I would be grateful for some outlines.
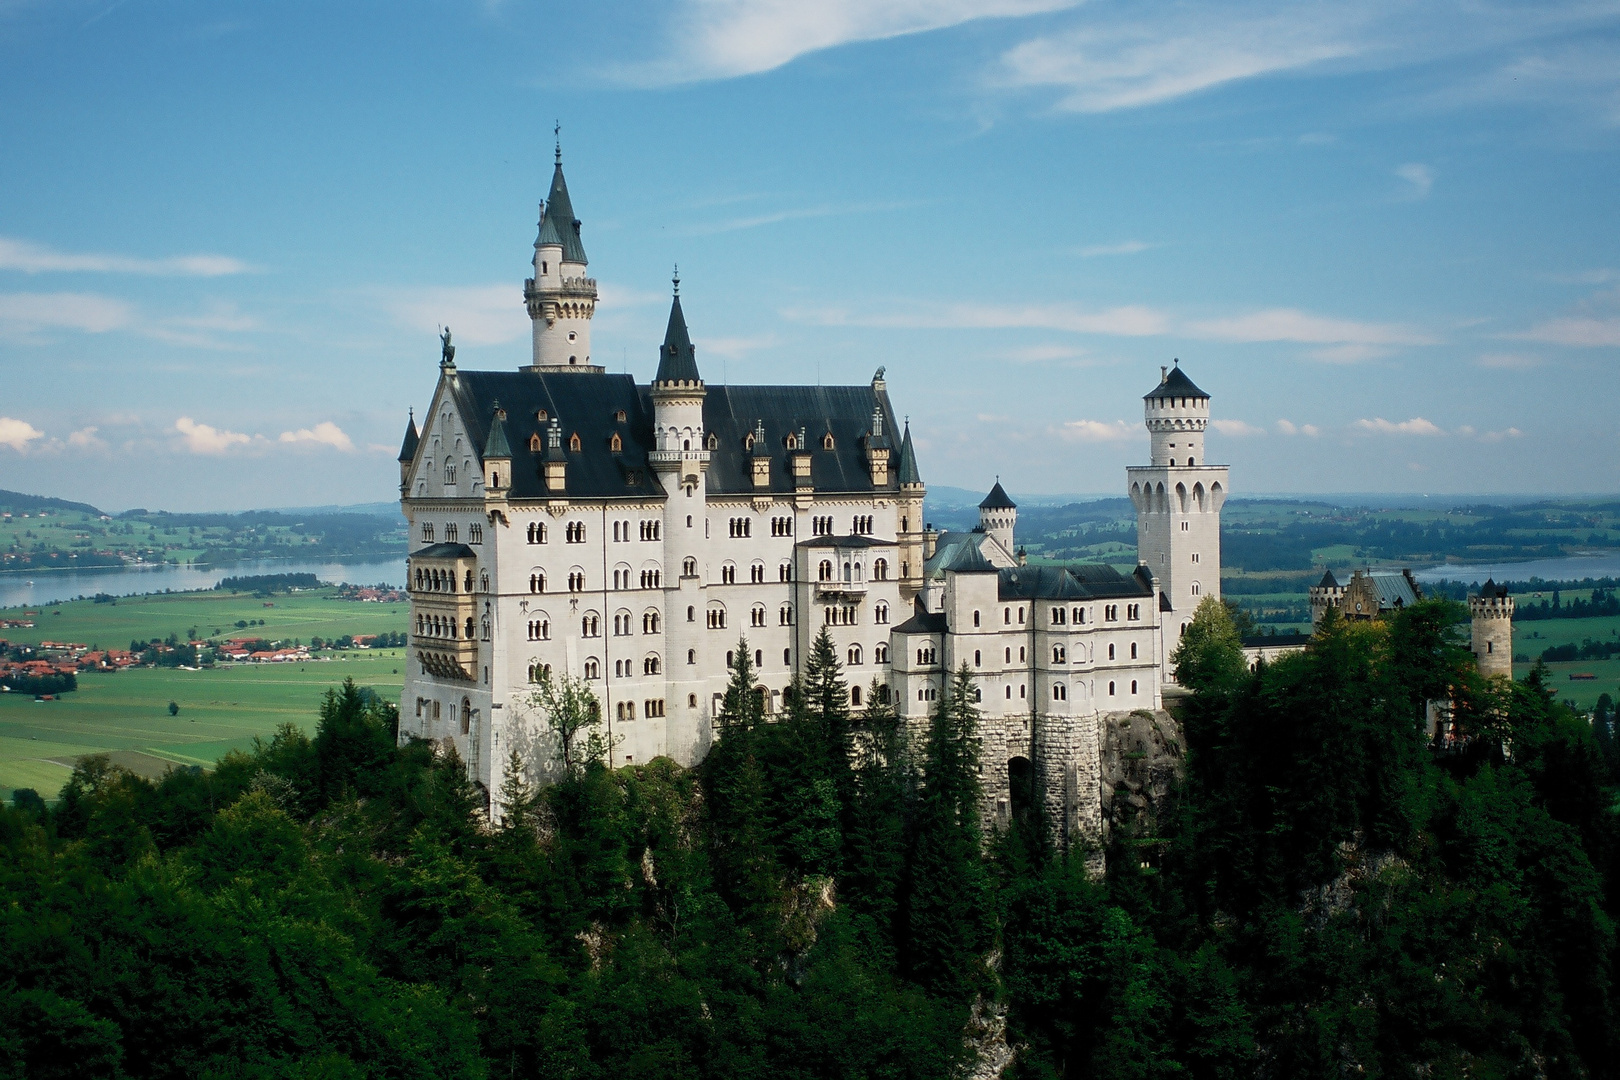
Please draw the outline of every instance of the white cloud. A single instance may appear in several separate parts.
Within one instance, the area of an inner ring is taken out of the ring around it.
[[[706,337],[694,339],[694,343],[701,354],[705,353],[732,359],[741,359],[760,349],[773,347],[779,343],[775,335],[768,334],[763,336],[747,337],[739,336],[710,338]]]
[[[1611,347],[1620,346],[1620,318],[1603,318],[1587,316],[1567,316],[1547,320],[1527,331],[1509,336],[1523,340],[1578,347]]]
[[[98,435],[99,428],[95,426],[87,426],[69,434],[67,441],[69,445],[77,449],[98,449],[105,448],[107,444]]]
[[[1109,423],[1087,419],[1064,422],[1057,430],[1057,435],[1067,441],[1086,442],[1103,442],[1120,441],[1137,437],[1139,429],[1125,421],[1120,420]]]
[[[892,202],[888,203],[832,204],[781,210],[705,224],[695,224],[681,231],[688,235],[710,235],[743,230],[795,220],[810,219],[866,213],[878,213],[906,209],[919,205],[914,202]]]
[[[1504,430],[1485,432],[1479,436],[1481,441],[1490,443],[1499,442],[1507,439],[1518,438],[1522,436],[1522,431],[1515,427],[1510,427]]]
[[[1425,333],[1401,325],[1354,321],[1318,315],[1294,309],[1276,308],[1241,316],[1192,323],[1186,328],[1191,336],[1234,342],[1294,342],[1335,347],[1316,351],[1317,358],[1337,362],[1349,362],[1381,355],[1376,350],[1386,346],[1432,344],[1435,339]]]
[[[1412,186],[1408,194],[1412,199],[1424,199],[1431,193],[1434,181],[1434,173],[1431,167],[1416,163],[1401,164],[1394,171],[1395,175]]]
[[[1220,433],[1227,436],[1242,437],[1261,435],[1266,434],[1264,429],[1236,419],[1218,419],[1211,421],[1211,425]]]
[[[225,453],[234,447],[248,445],[254,441],[252,436],[216,428],[209,425],[197,423],[189,417],[181,417],[175,422],[174,430],[182,435],[186,448],[196,454],[216,455]]]
[[[1026,328],[1121,336],[1154,336],[1169,333],[1170,321],[1164,313],[1139,305],[1128,305],[1100,311],[1088,311],[1068,305],[1026,305],[1022,306],[964,303],[947,307],[932,307],[886,314],[853,316],[846,312],[824,310],[783,310],[784,317],[818,324],[911,329],[995,329]]]
[[[1079,256],[1087,258],[1103,256],[1128,255],[1142,252],[1156,246],[1142,241],[1131,240],[1115,244],[1090,246],[1081,248],[1076,252]]]
[[[1086,350],[1078,347],[1055,344],[1040,344],[1028,346],[1007,348],[996,352],[993,358],[1020,363],[1043,363],[1078,359],[1086,354]]]
[[[43,433],[28,422],[0,415],[0,446],[6,446],[18,452],[26,451],[29,443],[43,437]]]
[[[1362,432],[1373,434],[1419,435],[1428,436],[1445,434],[1438,426],[1423,418],[1416,417],[1400,422],[1392,422],[1380,417],[1373,419],[1358,419],[1354,426]]]
[[[943,28],[985,18],[1029,15],[1069,7],[1078,0],[816,0],[697,0],[674,7],[673,23],[662,37],[670,43],[666,55],[653,63],[621,69],[617,74],[626,81],[642,84],[663,85],[754,74],[775,69],[804,54],[851,43],[884,39]]]
[[[315,427],[280,433],[279,442],[286,444],[310,444],[325,445],[346,453],[355,450],[353,442],[335,423],[328,421],[318,422]]]
[[[1314,438],[1320,435],[1320,429],[1315,425],[1309,424],[1297,425],[1286,419],[1279,419],[1276,423],[1276,429],[1281,434],[1290,436],[1303,435]]]
[[[410,288],[390,291],[386,302],[397,320],[404,326],[437,336],[442,326],[451,327],[454,342],[481,345],[502,344],[519,339],[530,332],[531,326],[521,288],[510,282],[479,286]],[[437,342],[428,345],[437,353]]]
[[[124,301],[89,293],[24,293],[0,294],[0,330],[20,334],[29,334],[47,330],[64,329],[93,333],[103,333],[128,327],[134,322],[134,308]]]
[[[18,270],[32,274],[47,272],[76,272],[166,276],[187,276],[216,277],[250,272],[253,268],[245,262],[228,256],[199,254],[156,259],[149,259],[105,253],[67,253],[24,241],[0,237],[0,270]]]

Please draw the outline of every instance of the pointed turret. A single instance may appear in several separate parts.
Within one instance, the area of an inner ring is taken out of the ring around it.
[[[413,461],[420,441],[420,434],[414,420],[414,408],[410,412],[407,427],[398,459],[402,464],[408,464]]]
[[[998,479],[993,488],[979,505],[981,530],[992,538],[1010,555],[1014,550],[1014,530],[1016,525],[1017,507],[1004,490]]]
[[[492,458],[503,459],[510,459],[512,455],[505,430],[506,413],[496,401],[489,433],[482,455],[486,461]]]
[[[482,453],[486,496],[497,499],[504,499],[511,480],[511,450],[505,429],[507,413],[496,400],[493,405],[490,429]]]
[[[904,430],[897,470],[897,481],[903,487],[914,485],[921,486],[922,482],[917,464],[916,457],[908,422]]]
[[[533,256],[534,276],[525,282],[525,299],[533,327],[532,371],[569,371],[600,374],[602,367],[591,363],[590,330],[598,295],[595,279],[586,276],[587,259],[581,239],[581,222],[576,218],[562,169],[559,143],[549,197],[540,207],[540,218]]]
[[[979,505],[979,510],[1016,510],[1016,505],[1007,494],[998,479],[991,490]]]
[[[664,342],[660,352],[660,360],[654,383],[679,385],[692,384],[701,385],[702,381],[695,359],[695,350],[692,344],[682,309],[678,290],[679,280],[678,275],[674,280],[675,290]]]
[[[588,263],[581,239],[581,222],[575,217],[561,163],[559,145],[549,194],[543,209],[539,235],[535,245],[537,249],[546,245],[554,244],[562,248],[562,262],[584,265]]]

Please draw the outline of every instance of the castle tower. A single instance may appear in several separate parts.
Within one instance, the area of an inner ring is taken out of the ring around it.
[[[1017,507],[1004,490],[998,479],[991,491],[979,505],[980,517],[980,529],[998,543],[1010,557],[1014,553],[1014,532],[1017,514]]]
[[[1488,677],[1500,675],[1512,679],[1512,621],[1514,602],[1505,586],[1496,585],[1493,580],[1488,580],[1478,595],[1470,597],[1468,601],[1471,618],[1471,644],[1480,673]]]
[[[1344,587],[1340,586],[1332,572],[1327,570],[1318,584],[1309,589],[1309,603],[1311,623],[1314,630],[1329,609],[1337,606],[1344,594]]]
[[[688,654],[705,659],[706,594],[707,556],[706,476],[710,458],[703,414],[706,390],[699,372],[679,296],[679,279],[676,275],[671,310],[653,387],[655,449],[647,456],[669,496],[664,502],[665,618],[669,681],[665,693],[670,702],[686,702],[692,694],[706,708],[704,675],[713,674],[701,664],[687,664]],[[676,760],[697,760],[706,752],[709,724],[703,723],[692,733],[703,745],[667,747]]]
[[[900,526],[897,537],[900,549],[901,589],[902,600],[909,605],[921,590],[923,581],[923,565],[931,551],[925,549],[924,536],[925,529],[924,508],[925,485],[921,478],[908,420],[900,446],[896,475],[899,491]]]
[[[1220,512],[1228,491],[1228,467],[1206,464],[1203,441],[1209,420],[1209,397],[1182,372],[1178,364],[1170,369],[1161,368],[1161,383],[1145,396],[1145,424],[1151,437],[1151,465],[1128,467],[1129,492],[1138,515],[1138,558],[1161,582],[1164,648],[1167,657],[1204,596],[1220,597]]]
[[[559,142],[549,197],[541,206],[538,235],[534,247],[533,266],[534,276],[525,282],[524,296],[532,323],[533,344],[532,365],[524,370],[552,371],[563,370],[600,373],[604,367],[591,364],[590,326],[598,296],[595,279],[586,276],[587,259],[581,240],[581,222],[575,217],[562,169]]]

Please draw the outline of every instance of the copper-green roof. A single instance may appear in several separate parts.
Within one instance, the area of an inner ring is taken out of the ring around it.
[[[902,485],[922,483],[916,460],[916,457],[908,422],[904,432],[897,469],[897,482]]]

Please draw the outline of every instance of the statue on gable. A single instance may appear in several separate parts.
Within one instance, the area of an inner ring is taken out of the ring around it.
[[[441,335],[442,353],[441,366],[450,366],[454,364],[455,348],[451,342],[452,336],[449,327],[444,327]]]

